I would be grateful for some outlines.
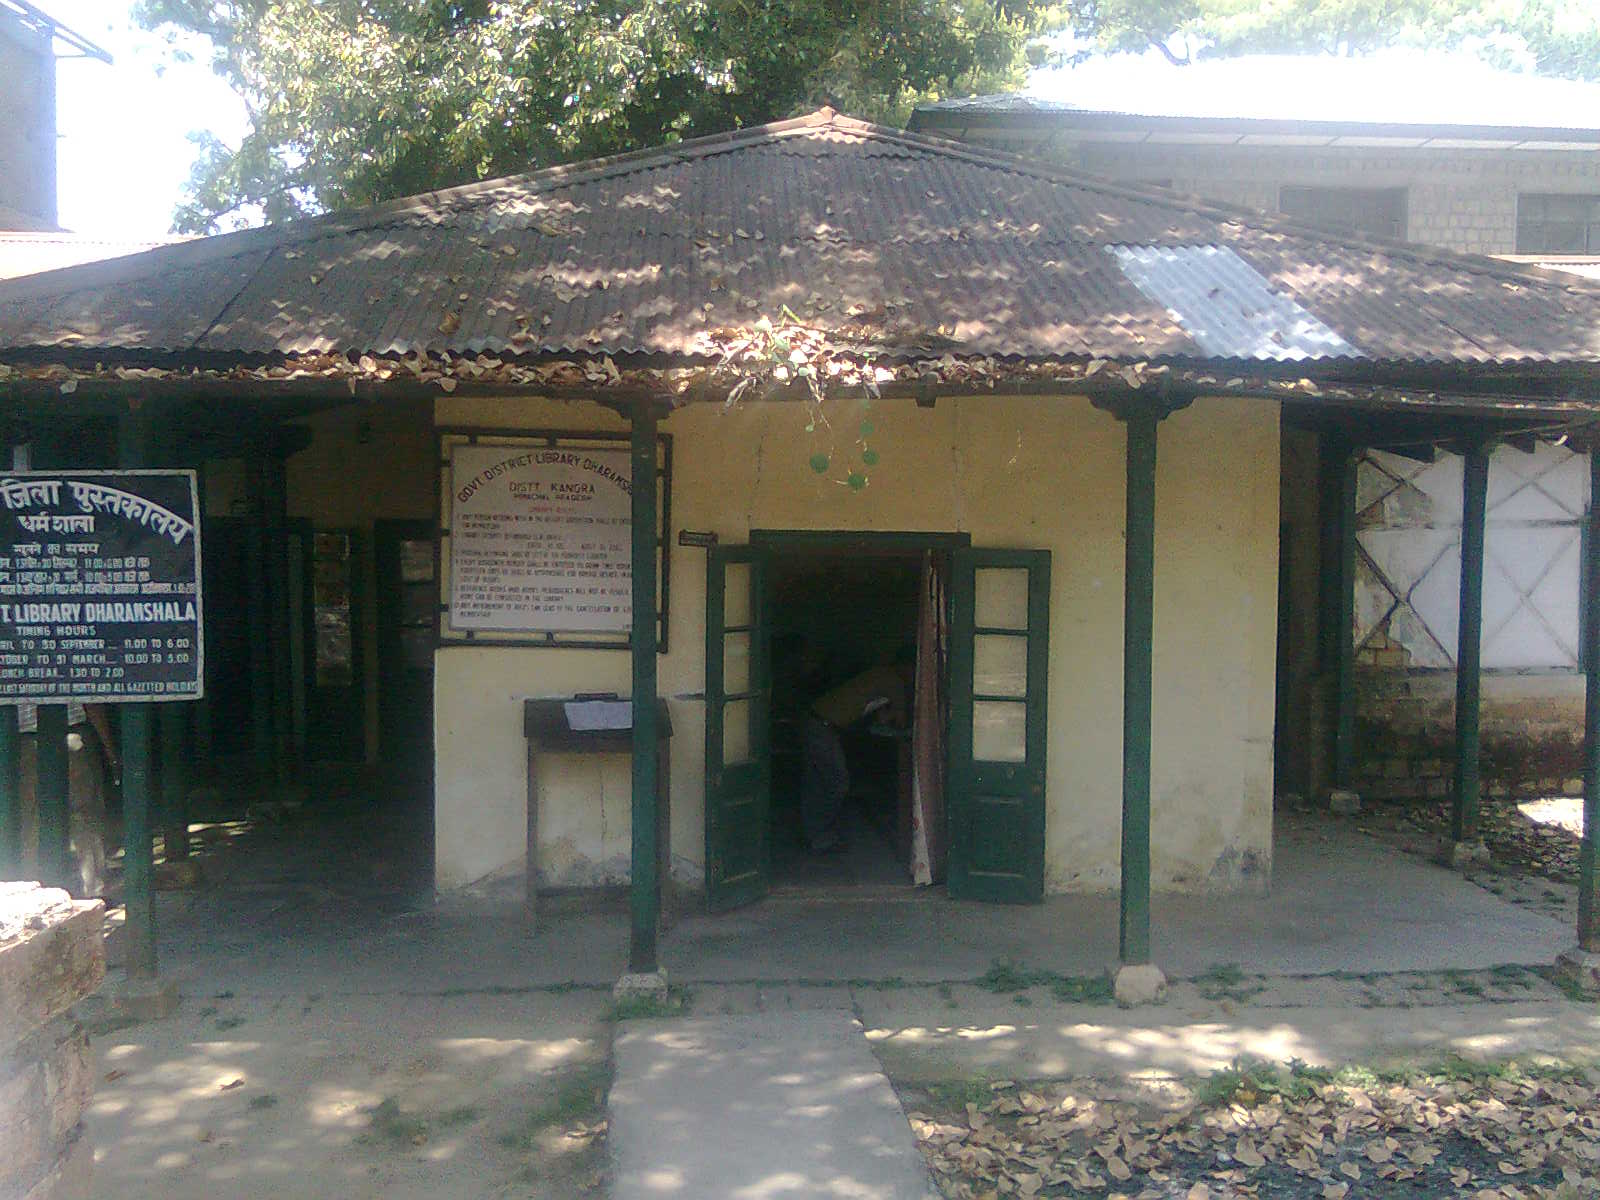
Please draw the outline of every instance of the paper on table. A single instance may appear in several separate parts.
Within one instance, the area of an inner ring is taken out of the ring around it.
[[[632,702],[628,700],[615,701],[569,701],[563,705],[569,728],[574,731],[588,731],[632,729]]]

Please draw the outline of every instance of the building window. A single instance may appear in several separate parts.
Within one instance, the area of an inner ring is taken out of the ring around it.
[[[1281,188],[1279,208],[1282,213],[1328,226],[1395,240],[1404,240],[1406,233],[1406,191],[1402,188],[1374,189],[1286,186]]]
[[[1600,195],[1528,195],[1518,197],[1516,252],[1524,254],[1600,254]]]

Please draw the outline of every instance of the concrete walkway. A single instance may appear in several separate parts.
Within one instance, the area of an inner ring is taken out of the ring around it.
[[[615,1170],[612,1200],[828,1200],[930,1200],[936,1195],[895,1094],[854,1018],[846,1011],[811,1011],[629,1023],[615,1040],[615,1077],[610,1095],[612,1153]]]
[[[231,863],[222,884],[191,893],[161,893],[158,920],[161,967],[190,995],[227,990],[296,993],[325,989],[332,978],[349,994],[424,994],[576,984],[610,987],[627,966],[628,921],[625,906],[546,912],[532,928],[518,910],[449,899],[437,907],[396,890],[383,862],[339,827],[326,832],[299,826]],[[1172,977],[1192,976],[1224,962],[1261,974],[1471,969],[1510,963],[1549,964],[1575,940],[1573,930],[1528,908],[1513,906],[1451,872],[1398,852],[1336,821],[1299,817],[1279,822],[1270,895],[1156,896],[1153,917],[1154,960]],[[660,956],[676,981],[694,984],[868,979],[936,982],[976,978],[998,959],[1068,975],[1099,975],[1116,957],[1116,895],[1050,897],[1040,906],[997,906],[950,900],[942,890],[905,887],[786,893],[723,916],[686,913],[662,939]]]

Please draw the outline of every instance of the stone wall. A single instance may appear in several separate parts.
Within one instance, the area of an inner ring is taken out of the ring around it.
[[[22,1200],[77,1200],[88,1195],[93,1158],[81,1119],[93,1092],[93,1063],[87,1037],[81,1026],[65,1014],[70,1006],[98,988],[105,974],[100,901],[73,901],[66,892],[29,883],[0,883],[0,1196]]]
[[[1275,213],[1279,207],[1279,190],[1287,185],[1351,188],[1406,188],[1407,240],[1470,253],[1514,254],[1518,193],[1600,193],[1600,156],[1585,152],[1472,149],[1395,149],[1145,144],[1084,144],[1065,142],[1050,151],[1060,160],[1076,168],[1121,180],[1159,183],[1192,194]]]
[[[1376,668],[1358,666],[1356,674],[1356,755],[1354,788],[1364,797],[1373,800],[1445,798],[1451,794],[1454,769],[1454,673],[1384,670],[1381,660]],[[1579,673],[1483,675],[1481,711],[1481,769],[1485,792],[1490,796],[1516,798],[1582,794],[1583,676]]]

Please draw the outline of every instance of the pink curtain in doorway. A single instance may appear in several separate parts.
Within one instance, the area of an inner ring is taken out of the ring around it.
[[[924,554],[920,593],[912,715],[912,799],[910,868],[914,885],[930,885],[943,879],[945,862],[945,737],[947,709],[945,690],[948,632],[945,619],[945,582],[938,558],[931,551]]]

